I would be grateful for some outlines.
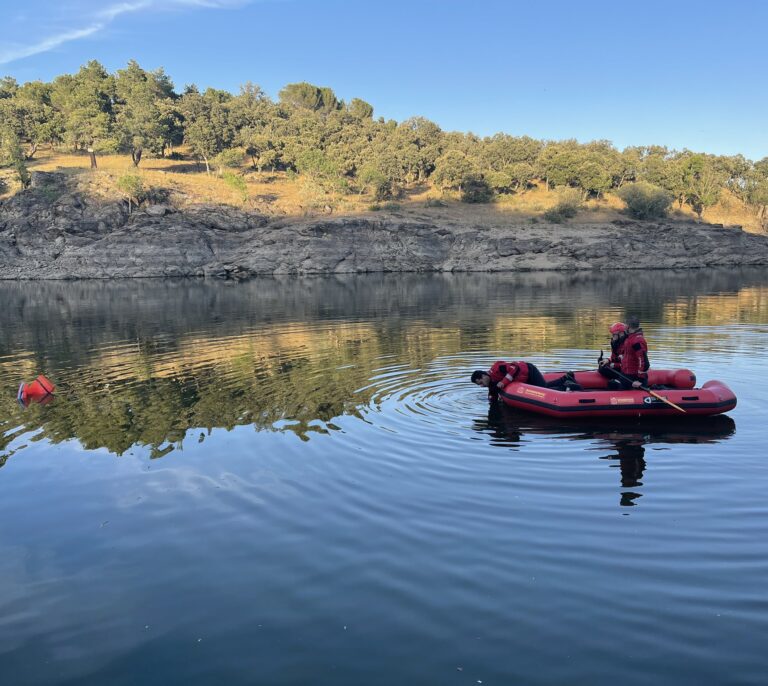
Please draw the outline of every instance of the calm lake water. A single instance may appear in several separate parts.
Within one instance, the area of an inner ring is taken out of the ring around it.
[[[0,284],[0,684],[24,685],[456,684],[764,684],[768,667],[768,465],[765,454],[768,311],[768,271],[613,274],[413,275],[257,280],[246,283],[165,282]],[[690,367],[702,382],[721,377],[737,392],[739,405],[730,415],[704,421],[565,423],[488,406],[484,392],[468,383],[468,373],[501,357],[534,361],[543,369],[594,368],[608,325],[629,312],[641,315],[655,367]],[[61,389],[54,403],[22,409],[14,401],[18,383],[45,372]]]

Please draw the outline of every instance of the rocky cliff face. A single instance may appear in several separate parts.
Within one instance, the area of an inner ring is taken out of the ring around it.
[[[38,174],[33,188],[0,203],[0,279],[44,279],[191,276],[242,278],[259,274],[461,271],[579,270],[626,268],[693,268],[709,266],[768,265],[768,237],[749,234],[737,229],[678,222],[644,223],[625,221],[602,224],[557,225],[512,223],[490,227],[398,213],[328,219],[282,218],[278,220],[226,206],[196,205],[177,208],[170,205],[149,205],[129,214],[127,202],[82,194],[62,177],[52,174]]]

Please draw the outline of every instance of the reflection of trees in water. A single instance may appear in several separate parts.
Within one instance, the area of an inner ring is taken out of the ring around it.
[[[55,282],[0,284],[0,432],[5,433],[18,426],[43,429],[42,435],[56,441],[77,438],[87,448],[105,447],[120,454],[136,443],[153,446],[158,454],[181,440],[189,429],[248,425],[270,429],[280,419],[296,420],[284,428],[305,437],[314,431],[324,431],[335,416],[354,413],[371,399],[371,371],[388,363],[420,370],[440,356],[492,350],[548,350],[565,347],[592,349],[604,343],[606,326],[630,307],[656,323],[707,320],[715,312],[729,312],[734,321],[767,321],[766,276],[755,270],[742,272],[576,273],[381,275],[316,278],[267,278],[239,284],[197,281]],[[23,415],[13,399],[19,382],[42,371],[49,373],[60,388],[59,401],[47,408],[29,408]],[[0,439],[0,451],[11,441],[7,435]]]
[[[601,450],[606,446],[614,451],[599,458],[619,467],[621,491],[620,506],[633,506],[635,500],[643,495],[637,491],[643,484],[642,479],[647,466],[645,456],[646,444],[709,444],[726,440],[735,433],[735,421],[727,415],[673,420],[659,419],[641,421],[626,419],[585,420],[577,423],[521,412],[495,402],[490,406],[487,417],[475,420],[473,429],[491,436],[491,444],[516,450],[520,448],[523,437],[530,434],[555,437],[559,440],[595,442]]]

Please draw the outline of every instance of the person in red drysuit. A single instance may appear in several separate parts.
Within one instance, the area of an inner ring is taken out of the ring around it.
[[[648,354],[648,348],[638,317],[632,316],[627,319],[626,333],[618,348],[614,349],[613,333],[616,326],[618,335],[621,335],[619,323],[615,324],[611,327],[612,337],[612,352],[610,360],[600,366],[599,371],[601,375],[611,378],[608,388],[617,389],[639,388],[647,384],[650,365]]]
[[[607,361],[602,359],[602,351],[599,363],[598,372],[603,376],[612,379],[618,379],[612,371],[616,370],[620,371],[623,352],[623,345],[627,335],[627,328],[625,324],[621,322],[616,322],[609,327],[609,331],[611,335],[610,346],[611,344],[611,354]]]
[[[512,382],[526,383],[534,386],[554,388],[570,391],[583,389],[574,382],[572,373],[568,373],[559,379],[550,382],[546,382],[540,370],[532,363],[521,361],[512,362],[496,361],[488,371],[476,370],[471,374],[471,382],[489,388],[489,401],[497,398],[499,392]]]
[[[648,347],[638,317],[632,316],[627,319],[627,336],[622,346],[621,365],[621,373],[632,381],[631,388],[638,388],[643,385],[647,385],[650,362],[648,356]]]

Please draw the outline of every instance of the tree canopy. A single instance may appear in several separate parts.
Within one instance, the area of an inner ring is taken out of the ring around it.
[[[499,133],[483,138],[470,133],[447,132],[425,117],[413,117],[400,122],[374,117],[374,106],[359,98],[342,101],[331,88],[304,82],[286,84],[274,102],[257,84],[245,83],[237,95],[210,87],[202,91],[192,84],[178,94],[163,69],[145,70],[134,60],[111,75],[99,62],[90,61],[73,74],[64,74],[47,83],[36,81],[20,84],[10,77],[0,78],[0,108],[6,165],[33,157],[40,145],[65,146],[77,151],[124,152],[138,165],[143,155],[160,155],[183,142],[208,171],[212,159],[231,149],[228,159],[249,158],[255,169],[290,171],[349,193],[369,191],[381,198],[395,196],[400,188],[413,184],[431,184],[445,192],[460,192],[470,182],[473,189],[465,198],[524,193],[533,186],[576,189],[584,199],[620,189],[627,184],[641,182],[653,185],[700,215],[728,191],[750,206],[763,223],[768,222],[768,158],[753,162],[740,155],[720,156],[654,145],[633,146],[620,150],[604,139],[583,143],[573,140],[550,141]]]

